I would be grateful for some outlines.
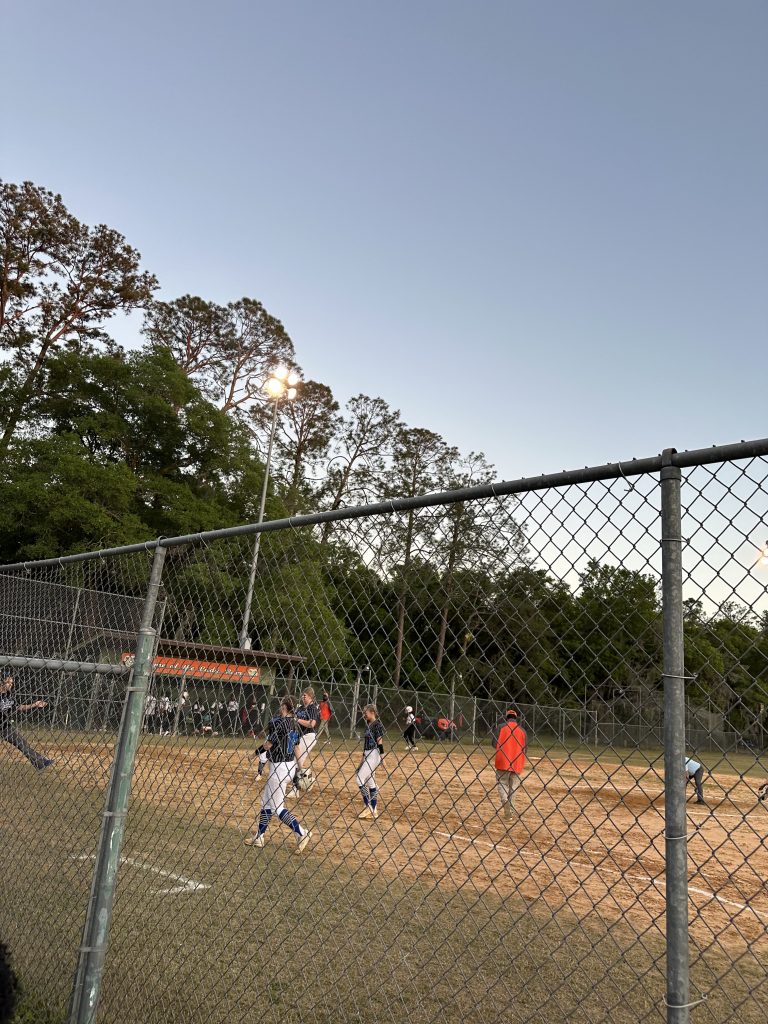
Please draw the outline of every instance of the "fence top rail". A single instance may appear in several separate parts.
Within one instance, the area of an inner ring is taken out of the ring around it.
[[[426,494],[414,497],[392,499],[360,506],[351,506],[328,511],[173,537],[161,537],[141,543],[51,558],[0,565],[0,572],[23,570],[152,551],[159,547],[205,544],[224,539],[353,519],[450,504],[464,501],[505,496],[578,484],[646,475],[659,472],[666,466],[685,468],[759,457],[768,455],[768,437],[755,440],[680,452],[671,448],[656,456],[579,469]]]

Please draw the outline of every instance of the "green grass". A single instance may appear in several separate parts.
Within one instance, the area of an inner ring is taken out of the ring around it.
[[[641,937],[623,923],[608,925],[597,909],[582,921],[565,909],[553,911],[541,900],[499,899],[481,876],[458,891],[421,873],[417,878],[379,871],[391,853],[385,830],[359,830],[362,862],[357,868],[333,850],[295,857],[282,827],[273,823],[267,850],[246,849],[239,828],[214,826],[192,810],[175,812],[149,801],[133,802],[123,855],[209,884],[205,892],[158,896],[168,880],[126,862],[121,869],[100,1017],[103,1024],[186,1024],[263,1019],[289,1024],[381,1021],[452,1024],[472,1020],[536,1021],[569,1024],[660,1022],[664,1021],[663,920]],[[88,895],[92,862],[76,858],[94,854],[109,763],[86,775],[75,765],[37,774],[19,760],[0,760],[3,859],[0,926],[26,988],[50,1017],[21,1017],[23,1024],[58,1024],[66,1010]],[[768,949],[724,953],[714,945],[695,954],[693,990],[710,992],[706,1005],[697,1012],[697,1024],[731,1021],[764,1024],[764,968]],[[243,740],[218,745],[244,748]]]

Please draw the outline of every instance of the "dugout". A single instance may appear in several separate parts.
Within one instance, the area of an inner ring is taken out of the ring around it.
[[[162,697],[170,703],[170,732],[193,731],[192,708],[195,703],[204,704],[210,711],[211,705],[226,704],[234,697],[240,708],[247,706],[253,696],[263,696],[266,703],[278,691],[292,688],[297,671],[304,661],[302,655],[254,650],[160,638],[157,643],[148,697],[148,707],[156,710]],[[40,724],[91,731],[115,730],[119,724],[128,677],[56,672],[35,680],[34,693],[48,700],[49,706]],[[102,661],[118,661],[130,668],[134,656],[131,649],[136,637],[117,631],[102,631]],[[216,732],[228,732],[229,719],[224,718]]]
[[[203,713],[211,716],[211,724],[215,732],[237,735],[244,731],[240,713],[255,701],[261,718],[270,700],[278,691],[291,690],[297,670],[305,660],[300,655],[173,640],[161,638],[158,642],[150,684],[148,705],[157,714],[170,702],[173,733],[198,731]],[[226,708],[231,702],[238,702],[237,720]],[[132,656],[123,655],[124,661]]]

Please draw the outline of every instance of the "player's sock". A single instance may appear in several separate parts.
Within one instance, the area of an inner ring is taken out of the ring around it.
[[[360,790],[365,806],[368,807],[369,805],[369,801],[368,786],[359,786]]]
[[[259,818],[258,835],[261,836],[266,832],[272,812],[270,809],[262,809]]]
[[[376,810],[377,804],[377,789],[374,787],[370,787],[370,805],[373,810]]]
[[[304,833],[301,826],[295,816],[286,807],[279,815],[280,820],[297,834],[301,837]]]

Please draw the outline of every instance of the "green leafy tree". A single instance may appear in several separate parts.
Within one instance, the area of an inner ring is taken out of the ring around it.
[[[0,346],[10,357],[13,373],[4,375],[1,407],[4,417],[0,439],[0,454],[5,455],[33,399],[46,363],[57,349],[87,353],[94,344],[108,342],[103,325],[118,312],[127,312],[148,302],[157,283],[154,277],[140,269],[140,256],[118,232],[102,224],[92,228],[81,223],[66,209],[60,196],[27,181],[20,185],[0,182]]]
[[[413,497],[439,488],[450,473],[450,465],[457,457],[457,450],[449,447],[440,436],[426,429],[402,427],[396,436],[391,463],[385,483],[385,497]],[[415,553],[428,546],[432,537],[433,517],[428,509],[422,514],[410,509],[402,517],[393,517],[390,523],[390,535],[380,553],[384,560],[392,559],[397,568],[399,594],[393,682],[395,686],[400,685],[406,624],[410,567]]]
[[[243,428],[209,403],[166,353],[140,351],[126,355],[59,353],[48,362],[43,389],[32,405],[36,418],[46,426],[36,437],[17,441],[3,467],[6,500],[0,515],[0,542],[8,559],[42,557],[90,547],[134,542],[158,535],[176,535],[240,522],[263,471]],[[34,518],[27,514],[29,508],[37,509]]]
[[[268,312],[258,300],[247,297],[223,306],[206,301],[199,297],[186,295],[170,302],[155,302],[147,310],[142,331],[153,347],[167,348],[181,369],[223,412],[236,413],[267,402],[263,387],[270,374],[280,364],[294,366],[294,346],[282,323]]]
[[[581,577],[571,622],[564,626],[564,645],[570,657],[573,691],[582,697],[610,701],[617,690],[640,686],[659,686],[661,655],[661,621],[656,580],[651,576],[619,566],[604,564],[591,560]]]
[[[325,462],[337,422],[339,407],[329,387],[321,383],[309,380],[298,384],[296,399],[280,401],[275,436],[276,465],[282,470],[285,481],[284,499],[288,515],[313,508],[319,495],[326,470]],[[271,406],[254,406],[252,416],[262,435],[270,430],[273,411]]]
[[[335,431],[331,443],[331,456],[324,488],[328,508],[335,511],[345,503],[365,503],[382,494],[385,468],[401,423],[399,412],[392,410],[384,400],[360,394],[349,400],[343,414],[337,418]],[[330,526],[324,530],[324,540],[329,539]]]

